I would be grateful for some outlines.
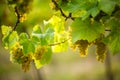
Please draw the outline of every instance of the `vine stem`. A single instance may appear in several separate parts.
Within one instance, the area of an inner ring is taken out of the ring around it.
[[[104,31],[112,31],[108,29],[107,29]]]
[[[67,17],[64,13],[61,8],[60,9],[56,1],[54,0],[52,0],[52,1],[59,10],[60,10],[61,14],[63,17]]]
[[[65,40],[64,41],[51,44],[47,45],[49,46],[52,46],[59,45],[68,41],[70,38]]]
[[[71,18],[73,20],[75,19],[72,17],[72,13],[69,13],[68,17],[62,10],[59,6],[57,2],[54,0],[51,1],[54,3],[54,4],[59,10],[62,16],[65,17],[65,20],[69,19],[67,18]]]
[[[18,9],[15,5],[15,9],[14,7],[15,11],[15,13],[17,17],[17,22],[16,20],[15,26],[14,26],[12,31],[14,31],[17,27],[20,22],[20,15],[18,11]]]

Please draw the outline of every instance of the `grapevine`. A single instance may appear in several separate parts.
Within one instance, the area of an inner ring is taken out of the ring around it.
[[[120,26],[119,28],[120,22],[119,16],[120,12],[120,2],[117,0],[83,0],[85,1],[79,0],[52,0],[49,4],[53,13],[51,17],[47,20],[44,20],[42,26],[37,24],[35,25],[29,34],[24,32],[18,33],[16,29],[18,26],[18,24],[20,24],[26,20],[27,20],[27,16],[32,10],[32,4],[35,0],[25,0],[27,1],[21,0],[7,0],[8,5],[12,6],[13,9],[17,19],[14,27],[3,25],[1,26],[3,38],[2,39],[3,44],[5,48],[10,50],[10,59],[13,63],[17,63],[21,65],[24,72],[28,71],[30,69],[31,63],[33,61],[37,69],[41,68],[44,65],[49,63],[52,57],[52,53],[57,52],[62,52],[67,51],[69,46],[74,50],[78,49],[80,54],[80,56],[84,57],[87,55],[88,51],[90,45],[95,45],[96,47],[96,52],[97,60],[101,62],[104,62],[106,55],[107,49],[109,48],[112,54],[116,54],[120,52]],[[69,23],[66,22],[69,21]]]

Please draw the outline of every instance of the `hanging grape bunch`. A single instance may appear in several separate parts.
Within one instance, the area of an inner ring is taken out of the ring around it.
[[[42,56],[46,51],[46,47],[42,46],[38,46],[35,51],[34,56],[36,60],[41,60]]]
[[[31,54],[27,54],[29,55],[25,55],[21,57],[22,61],[21,65],[22,63],[22,70],[25,72],[29,70],[30,68],[30,63],[32,62],[32,58]]]
[[[106,56],[107,47],[106,46],[102,41],[98,40],[95,41],[96,49],[96,53],[98,62],[99,61],[104,62],[104,60]]]
[[[11,50],[10,56],[10,60],[13,62],[17,63],[21,63],[22,57],[23,55],[22,48],[18,42],[13,46],[13,48]]]
[[[11,50],[10,56],[10,60],[15,63],[21,64],[22,66],[23,71],[25,72],[29,70],[30,68],[30,63],[32,62],[32,58],[31,54],[25,54],[27,55],[23,54],[22,47],[19,43],[18,41],[13,47]]]
[[[88,48],[90,44],[87,40],[79,40],[75,42],[75,43],[70,47],[74,49],[78,48],[79,52],[81,57],[85,57],[87,55],[88,49]]]

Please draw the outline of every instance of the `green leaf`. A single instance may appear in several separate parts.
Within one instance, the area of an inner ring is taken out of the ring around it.
[[[23,47],[23,53],[26,54],[34,53],[35,51],[35,46],[31,40],[29,39],[27,34],[25,33],[21,33],[20,36],[20,43]]]
[[[120,7],[120,0],[115,0],[117,5]]]
[[[42,31],[40,27],[40,25],[35,25],[33,29],[33,33],[37,33],[35,34],[39,33],[37,34],[42,33]]]
[[[110,27],[111,31],[109,35],[107,37],[109,46],[111,51],[114,55],[118,53],[119,51],[120,53],[120,26],[119,28],[120,23],[119,19],[112,17],[114,18],[112,18],[107,21],[109,23],[105,24]]]
[[[54,30],[55,32],[59,33],[63,33],[65,29],[65,24],[64,26],[65,22],[65,21],[63,17],[53,16],[52,17],[48,22],[48,24],[51,24],[51,26]]]
[[[100,34],[104,32],[104,28],[103,25],[98,22],[94,21],[95,22],[91,22],[91,21],[87,19],[88,20],[83,21],[80,19],[76,19],[72,24],[71,26],[72,30],[72,39],[73,43],[77,41],[78,40],[82,40],[80,39],[87,40],[90,42],[91,42],[98,38]]]
[[[82,20],[84,20],[88,18],[90,16],[91,12],[92,11],[88,11],[82,16]]]
[[[44,65],[42,64],[41,64],[40,60],[34,60],[35,65],[38,70],[40,68]]]
[[[116,5],[114,1],[110,0],[100,0],[99,4],[99,8],[104,12],[110,15],[113,11],[115,7],[115,5]]]
[[[40,39],[36,36],[32,36],[31,41],[34,42],[32,43],[37,45],[40,44]]]
[[[7,35],[2,38],[2,40],[3,44],[6,49],[10,48],[9,47],[9,38],[10,34]]]
[[[35,43],[35,38],[37,40],[40,45],[47,45],[53,42],[54,36],[54,30],[49,24],[45,24],[45,31],[43,33],[39,30],[41,30],[39,26],[39,28],[36,29],[38,29],[37,32],[32,31],[34,32],[32,32],[32,37],[34,37],[34,41]],[[36,26],[35,25],[35,27],[36,27]]]
[[[68,50],[68,40],[67,42],[68,38],[67,36],[69,35],[64,34],[63,36],[58,34],[55,34],[54,40],[54,44],[58,44],[53,46],[52,47],[52,51],[54,52],[58,52],[56,53],[61,52],[63,52]]]
[[[47,42],[48,44],[49,42],[48,46],[49,45],[53,44],[54,46],[54,42],[56,44],[57,43],[61,43],[61,44],[56,45],[51,49],[55,52],[57,52],[66,51],[68,48],[68,43],[66,42],[67,43],[62,43],[60,42],[62,42],[68,38],[68,36],[66,32],[65,31],[65,26],[64,28],[65,24],[65,20],[62,18],[57,16],[53,16],[49,21],[46,21],[44,22],[45,26],[45,30],[46,30],[44,34],[45,34],[45,38]]]
[[[99,13],[100,11],[98,7],[95,7],[91,9],[91,13],[92,17],[96,17]]]
[[[29,41],[23,41],[25,42],[21,44],[23,47],[23,53],[26,54],[34,53],[35,51],[35,45],[31,42],[33,41],[27,40]]]
[[[25,33],[21,33],[20,36],[20,42],[21,44],[25,42],[23,41],[28,41],[28,35]]]
[[[9,47],[12,48],[15,43],[18,42],[19,38],[19,37],[16,31],[14,31],[10,34],[9,39]]]
[[[111,52],[115,55],[116,54],[120,52],[120,33],[119,35],[115,35],[115,37],[112,37],[112,39],[109,44]]]
[[[45,38],[48,44],[53,43],[54,42],[53,38],[54,40],[54,30],[50,28],[49,27],[46,31],[45,36]]]
[[[51,60],[52,55],[52,51],[50,47],[46,48],[47,49],[47,53],[46,51],[42,56],[41,60],[35,60],[34,58],[34,62],[37,69],[41,68],[44,64],[48,64]]]
[[[68,42],[64,42],[66,43],[63,43],[56,45],[52,47],[53,52],[57,53],[60,52],[64,52],[68,50]]]
[[[71,2],[73,1],[67,3],[67,1],[65,4],[65,2],[60,5],[61,8],[66,11],[73,12],[78,11],[80,9],[80,5],[75,1]]]
[[[113,32],[107,37],[108,39],[108,44],[110,48],[110,49],[113,54],[114,55],[120,52],[120,42],[119,44],[120,40],[120,33],[116,31],[117,32]]]
[[[82,20],[84,20],[88,18],[89,18],[90,14],[92,17],[98,16],[96,15],[99,14],[100,11],[97,5],[97,1],[95,0],[90,0],[92,1],[87,1],[85,5],[89,5],[85,8],[86,12],[82,17]]]
[[[48,49],[47,47],[47,52],[46,52],[42,55],[42,59],[40,60],[41,64],[48,64],[50,62],[52,55],[52,51],[50,47]]]
[[[8,26],[3,25],[1,26],[2,32],[2,34],[5,35],[9,34],[12,30],[12,28]]]
[[[5,47],[6,48],[10,48],[11,49],[16,42],[17,42],[19,38],[17,33],[18,32],[14,31],[10,33],[6,35],[5,34],[2,40]]]

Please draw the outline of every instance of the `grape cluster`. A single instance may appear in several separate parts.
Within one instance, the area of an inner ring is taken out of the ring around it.
[[[95,42],[96,48],[97,60],[103,62],[104,62],[105,56],[106,58],[106,53],[107,49],[105,44],[101,41],[100,40],[96,40]]]
[[[44,46],[38,46],[35,51],[34,56],[36,60],[40,60],[42,57],[42,56],[46,51],[46,47]]]
[[[22,61],[21,57],[23,56],[22,48],[18,42],[13,46],[13,47],[11,51],[10,58],[11,61],[17,63],[21,63],[21,59]]]
[[[88,55],[87,54],[89,43],[87,40],[78,40],[76,43],[80,53],[80,56],[84,57],[84,56]]]
[[[30,64],[32,61],[33,60],[41,60],[41,59],[43,55],[47,50],[46,51],[47,47],[45,46],[40,46],[40,45],[36,47],[35,52],[34,54],[30,53],[26,54],[23,53],[23,49],[19,42],[16,42],[16,45],[15,43],[11,50],[10,55],[10,60],[15,63],[21,64],[23,72],[24,71],[25,72],[29,70],[30,68]]]
[[[70,47],[75,50],[77,47],[79,50],[79,52],[81,57],[85,57],[87,55],[88,47],[90,44],[87,40],[79,40],[75,42],[75,43]]]
[[[32,56],[30,54],[22,56],[22,64],[21,62],[22,66],[22,70],[25,72],[29,70],[30,68],[30,64],[32,60]]]
[[[10,58],[12,62],[22,64],[22,68],[24,72],[28,71],[30,67],[30,62],[32,61],[32,57],[31,54],[25,54],[27,55],[23,54],[23,53],[21,45],[17,42],[13,47],[11,50],[10,57]]]

